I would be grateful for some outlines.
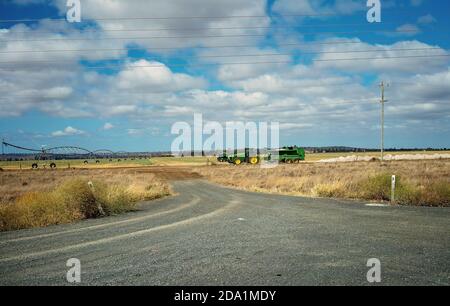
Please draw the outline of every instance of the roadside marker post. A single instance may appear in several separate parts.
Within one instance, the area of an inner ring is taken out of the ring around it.
[[[396,176],[394,175],[392,175],[391,192],[391,203],[394,203],[395,201],[395,194],[396,180]]]
[[[105,213],[100,203],[98,203],[98,208],[99,212],[103,217],[105,214]],[[95,192],[95,188],[91,180],[90,182],[89,180],[88,185],[89,187],[94,194]]]

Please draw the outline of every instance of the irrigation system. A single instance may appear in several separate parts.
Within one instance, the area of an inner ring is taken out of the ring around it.
[[[21,146],[2,141],[2,152],[1,159],[6,161],[29,160],[52,160],[75,159],[103,159],[107,158],[111,159],[116,158],[146,158],[151,156],[147,153],[134,153],[122,151],[116,152],[106,149],[100,149],[92,151],[78,146],[68,146],[46,147],[42,147],[39,149]]]

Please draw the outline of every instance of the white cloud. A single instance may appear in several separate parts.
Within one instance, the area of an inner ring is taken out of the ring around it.
[[[77,129],[70,126],[69,126],[62,130],[56,131],[52,133],[52,136],[55,137],[69,136],[80,135],[84,135],[85,133],[84,131],[80,130]]]
[[[406,41],[400,41],[391,45],[371,44],[365,43],[360,40],[356,39],[340,39],[340,41],[347,41],[362,42],[354,45],[345,44],[327,45],[322,48],[321,52],[340,52],[338,53],[324,53],[317,57],[314,66],[323,69],[334,69],[349,72],[363,72],[380,73],[407,74],[426,73],[440,71],[449,64],[449,58],[441,55],[448,55],[448,51],[437,46],[429,45],[416,40]],[[422,49],[426,48],[437,48],[434,50],[400,50],[403,49]],[[438,55],[438,57],[415,57],[418,56],[427,56],[429,55]],[[352,51],[370,51],[361,53],[352,53]],[[393,57],[394,59],[379,59]],[[357,58],[362,58],[365,60],[357,60]],[[342,59],[351,59],[349,60],[340,60]]]
[[[98,29],[167,29],[159,32],[92,32],[76,30],[65,23],[40,22],[35,28],[17,25],[8,30],[0,30],[1,40],[36,39],[28,42],[11,41],[0,45],[0,51],[62,49],[120,49],[116,51],[42,53],[26,53],[14,52],[0,55],[3,61],[59,60],[60,64],[27,63],[14,65],[14,71],[0,70],[0,116],[18,116],[33,108],[58,117],[93,117],[102,119],[119,116],[130,120],[135,128],[126,131],[132,136],[152,131],[147,125],[161,126],[182,119],[192,118],[192,112],[202,112],[207,120],[276,120],[286,129],[301,129],[313,126],[319,130],[347,126],[352,129],[378,122],[378,104],[367,101],[379,95],[379,89],[373,84],[367,84],[366,76],[393,81],[388,93],[391,102],[389,109],[397,122],[425,119],[442,120],[449,112],[444,102],[448,102],[449,59],[444,57],[382,60],[376,58],[423,54],[446,55],[449,51],[442,49],[423,51],[396,51],[396,49],[433,48],[439,47],[415,40],[401,41],[391,44],[374,44],[366,43],[357,38],[337,38],[325,40],[330,43],[313,49],[326,53],[310,57],[324,61],[298,65],[290,63],[292,56],[283,54],[290,51],[301,52],[300,48],[259,48],[260,37],[163,39],[133,39],[133,37],[170,36],[249,35],[267,33],[268,29],[250,29],[270,25],[270,18],[174,19],[151,19],[139,21],[98,20]],[[90,0],[83,2],[83,19],[149,16],[197,16],[266,15],[266,2],[261,0],[241,1],[234,0],[208,1],[201,0],[185,1],[137,1]],[[255,46],[246,48],[221,48],[196,51],[181,72],[174,71],[160,61],[145,59],[129,59],[126,50],[127,44],[142,46],[169,59],[173,51],[155,49],[161,47],[181,47],[242,44]],[[364,1],[280,1],[274,3],[272,10],[280,14],[350,13],[359,9]],[[92,60],[123,60],[125,63],[116,74],[105,74],[84,68],[79,63],[79,59]],[[309,44],[299,36],[275,32],[276,41]],[[79,135],[86,133],[68,126],[65,130],[53,132],[52,136]],[[257,62],[284,61],[257,65],[227,65],[226,61],[235,62]],[[214,62],[222,62],[218,67],[198,68],[193,65]],[[411,30],[411,35],[419,32],[416,25],[403,25],[399,30]],[[203,56],[220,56],[239,53],[240,58],[206,58]],[[419,24],[431,23],[432,15],[419,18]],[[56,0],[62,13],[66,10],[65,1]],[[249,27],[233,30],[216,30],[222,27]],[[62,39],[57,45],[52,45],[45,39]],[[370,58],[363,60],[335,61],[344,58],[356,58]],[[411,97],[427,101],[427,103],[411,102]],[[358,42],[349,44],[333,44],[334,41]],[[103,126],[104,131],[112,128],[108,123]],[[401,80],[404,84],[395,84],[395,80]],[[404,36],[397,33],[392,39]],[[92,40],[76,40],[83,38],[95,38]],[[140,68],[151,65],[162,67]],[[103,39],[120,37],[127,39]],[[368,50],[372,52],[350,53]],[[270,53],[279,56],[263,56]],[[245,53],[256,56],[245,57]]]
[[[134,113],[137,111],[137,106],[135,105],[114,105],[104,109],[103,114],[105,115],[112,116],[125,115],[129,114]]]
[[[159,47],[176,46],[185,47],[214,45],[226,43],[227,38],[204,38],[204,36],[211,36],[230,35],[230,31],[216,29],[226,27],[241,27],[241,29],[232,30],[232,34],[240,35],[245,34],[258,34],[265,33],[264,29],[249,28],[253,26],[262,26],[270,24],[270,18],[226,18],[227,16],[240,15],[249,15],[266,16],[266,0],[217,0],[213,1],[195,0],[186,1],[148,0],[119,1],[111,0],[90,0],[83,2],[82,15],[83,20],[97,20],[98,25],[104,29],[113,29],[117,30],[134,28],[139,29],[161,29],[157,33],[153,32],[108,32],[109,37],[129,37],[125,42],[135,42],[142,46],[146,46],[151,50]],[[132,24],[129,20],[120,20],[116,18],[139,17],[151,17],[160,16],[174,17],[193,16],[200,17],[199,19],[179,18],[133,20]],[[66,0],[53,0],[61,13],[66,14]],[[153,36],[167,37],[196,36],[196,38],[168,39],[149,38],[145,39],[131,39],[138,37],[155,37]],[[248,37],[234,37],[233,43],[248,42]],[[205,19],[202,17],[223,16],[224,18]],[[169,51],[155,50],[159,53],[166,53]]]
[[[23,5],[36,4],[44,3],[48,0],[13,0],[12,2],[15,4],[19,5]]]
[[[416,25],[410,24],[405,24],[396,28],[397,35],[408,36],[414,36],[420,33],[421,31]]]
[[[309,15],[310,18],[323,18],[327,15],[337,14],[348,15],[358,11],[366,9],[365,5],[365,1],[351,0],[338,0],[328,4],[320,0],[298,0],[294,1],[290,0],[278,0],[273,4],[272,10],[277,13],[283,15]]]
[[[422,16],[418,18],[418,23],[421,24],[428,24],[435,23],[437,21],[431,14],[427,14],[427,15]]]
[[[183,73],[174,73],[166,66],[162,63],[154,61],[139,60],[128,64],[127,64],[123,71],[121,71],[115,81],[119,87],[119,88],[129,90],[131,89],[138,90],[150,89],[154,92],[168,92],[179,91],[185,89],[198,88],[202,88],[206,86],[206,81],[202,78],[195,78]]]
[[[143,133],[143,130],[139,129],[128,129],[127,131],[128,135],[138,135]]]
[[[110,130],[114,128],[115,126],[112,124],[108,122],[103,125],[103,130]]]
[[[421,5],[424,1],[425,0],[410,0],[411,5],[416,7]]]
[[[313,124],[305,123],[282,123],[284,124],[280,124],[279,128],[282,130],[289,130],[302,129],[309,128],[314,126]]]

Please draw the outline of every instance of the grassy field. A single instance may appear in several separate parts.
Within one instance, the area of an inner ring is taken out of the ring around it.
[[[377,156],[373,153],[319,153],[307,155],[307,161],[297,165],[280,165],[273,169],[263,169],[258,166],[241,165],[237,166],[226,163],[217,163],[214,157],[157,158],[114,161],[104,160],[97,164],[94,160],[85,165],[84,160],[56,161],[57,169],[49,170],[49,163],[39,162],[40,168],[36,170],[31,170],[32,161],[26,162],[0,162],[0,230],[6,230],[73,222],[82,219],[124,212],[134,209],[136,202],[158,198],[170,194],[170,190],[167,180],[174,179],[189,179],[203,177],[220,184],[250,191],[275,193],[304,196],[361,199],[371,201],[388,201],[390,197],[390,178],[394,173],[397,177],[396,204],[407,205],[440,206],[450,206],[450,159],[378,162],[316,163],[315,161],[349,155]],[[417,152],[417,154],[436,154],[436,152]],[[411,154],[413,153],[396,152],[388,154]],[[93,182],[94,188],[90,188],[87,182]]]
[[[40,169],[49,168],[51,163],[55,163],[58,169],[83,168],[92,169],[103,168],[126,167],[143,167],[153,165],[153,160],[149,159],[120,159],[120,162],[118,159],[114,159],[111,161],[108,159],[99,159],[99,163],[96,163],[96,160],[89,159],[87,164],[83,158],[79,160],[61,160],[51,161],[53,160],[45,161],[0,161],[0,168],[6,170],[27,169],[31,169],[33,163],[37,163]]]
[[[185,157],[181,158],[163,157],[154,157],[156,158],[136,159],[112,159],[111,161],[108,159],[99,159],[97,164],[95,160],[88,160],[86,164],[84,159],[77,160],[37,161],[0,161],[0,167],[4,170],[18,170],[22,169],[26,170],[32,168],[32,164],[37,163],[40,169],[49,169],[51,163],[55,163],[57,165],[57,169],[97,169],[120,168],[147,167],[150,166],[181,166],[185,165],[192,166],[199,166],[206,165],[208,158],[206,157]]]
[[[426,160],[421,161],[395,161],[382,163],[372,162],[335,163],[330,164],[314,163],[305,163],[297,165],[281,165],[272,169],[265,169],[249,166],[231,166],[221,165],[210,167],[203,167],[195,169],[199,174],[214,182],[228,186],[250,191],[306,196],[357,199],[373,201],[388,201],[390,197],[391,175],[397,175],[396,204],[407,205],[436,206],[450,206],[450,160]]]
[[[306,154],[306,161],[311,162],[322,160],[335,158],[349,156],[367,156],[376,157],[376,158],[380,157],[380,152],[358,152],[356,153],[350,152],[348,153],[314,153]],[[410,152],[385,152],[385,155],[412,155],[423,154],[427,155],[442,154],[450,154],[450,151],[412,151]]]
[[[168,184],[152,173],[139,172],[128,169],[74,169],[53,171],[43,170],[4,171],[0,173],[0,230],[9,230],[43,226],[73,222],[78,220],[122,213],[136,209],[135,205],[139,201],[156,199],[170,194],[171,192]]]
[[[58,169],[67,169],[71,168],[78,169],[92,169],[125,168],[157,166],[204,166],[211,162],[215,162],[217,158],[213,157],[153,157],[155,158],[137,159],[112,159],[112,162],[108,159],[99,159],[99,163],[96,163],[96,160],[88,160],[88,164],[84,163],[85,159],[76,160],[42,161],[0,161],[0,168],[7,170],[30,169],[33,163],[37,163],[41,169],[44,168],[48,168],[53,161],[57,166]],[[355,153],[352,152],[348,153],[314,153],[306,154],[306,162],[315,162],[321,160],[335,158],[343,156],[368,156],[379,157],[380,153],[378,152],[367,152]],[[441,151],[437,152],[425,151],[415,151],[413,152],[387,152],[386,155],[421,154],[431,155],[436,154],[450,154],[450,151]]]

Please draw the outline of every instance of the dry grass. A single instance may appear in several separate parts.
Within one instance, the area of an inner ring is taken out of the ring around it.
[[[10,230],[68,223],[83,219],[116,214],[134,210],[137,201],[156,199],[170,194],[170,189],[166,183],[158,179],[153,173],[135,173],[125,170],[116,171],[110,170],[69,170],[67,171],[8,171],[0,172],[0,230]],[[88,186],[88,182],[92,182],[92,186]]]
[[[197,172],[215,182],[244,190],[306,196],[358,199],[381,201],[390,200],[390,178],[393,173],[397,176],[397,185],[396,194],[397,204],[406,205],[439,206],[450,206],[450,160],[433,160],[431,161],[403,161],[389,162],[382,165],[378,162],[336,163],[332,164],[308,163],[297,165],[281,165],[272,169],[262,169],[258,167],[246,166],[217,166],[198,168]]]

